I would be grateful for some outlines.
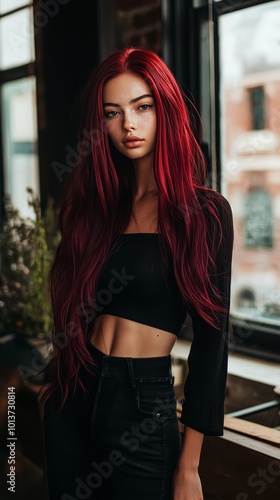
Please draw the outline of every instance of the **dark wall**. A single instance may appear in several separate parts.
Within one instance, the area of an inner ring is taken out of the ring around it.
[[[93,68],[112,51],[125,46],[139,46],[153,49],[161,55],[183,85],[187,85],[193,93],[198,87],[195,81],[191,81],[195,73],[192,62],[197,59],[193,55],[193,46],[189,40],[191,36],[190,23],[186,24],[189,14],[191,0],[111,0],[34,0],[35,34],[36,60],[34,64],[37,83],[38,137],[41,203],[44,211],[49,194],[58,200],[63,183],[75,160],[73,155],[69,159],[69,151],[76,151],[76,134],[79,110],[79,94]],[[28,71],[33,75],[33,62]]]
[[[116,0],[116,31],[117,45],[118,47],[129,46],[139,46],[139,47],[152,49],[161,54],[162,42],[162,33],[161,0]]]
[[[67,174],[67,169],[64,175],[58,175],[59,164],[67,166],[67,148],[75,149],[79,94],[91,71],[98,64],[98,35],[97,2],[92,0],[38,0],[35,6],[36,60],[39,142],[40,176],[42,208],[44,209],[48,195],[58,198],[60,193],[62,184]]]

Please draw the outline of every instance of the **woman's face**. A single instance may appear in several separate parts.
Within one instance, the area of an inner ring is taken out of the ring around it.
[[[132,160],[152,159],[155,150],[157,122],[155,105],[149,86],[142,78],[130,73],[125,73],[110,80],[105,84],[103,92],[103,104],[106,126],[108,134],[117,150]]]

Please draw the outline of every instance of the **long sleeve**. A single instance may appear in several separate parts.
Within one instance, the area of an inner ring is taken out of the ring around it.
[[[224,406],[228,359],[229,322],[230,289],[231,279],[231,268],[233,241],[233,229],[232,214],[230,206],[226,199],[221,195],[217,194],[219,216],[223,231],[223,237],[222,242],[215,254],[216,271],[213,279],[221,294],[224,305],[228,312],[219,314],[219,329],[214,328],[195,312],[192,308],[188,308],[188,314],[192,317],[193,329],[193,338],[188,359],[188,374],[184,386],[184,393],[185,399],[182,406],[180,422],[208,436],[223,436]],[[207,221],[211,224],[211,220]]]

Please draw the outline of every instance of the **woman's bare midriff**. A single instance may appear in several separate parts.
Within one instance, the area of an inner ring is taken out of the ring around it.
[[[112,356],[127,357],[157,357],[169,355],[177,338],[175,334],[124,318],[108,314],[104,314],[96,318],[90,341],[96,348],[105,354]]]

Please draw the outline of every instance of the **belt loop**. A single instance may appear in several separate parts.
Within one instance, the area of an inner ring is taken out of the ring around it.
[[[133,370],[132,359],[131,357],[127,357],[126,359],[127,359],[128,368],[132,384],[132,385],[135,390],[136,385],[135,383]]]

